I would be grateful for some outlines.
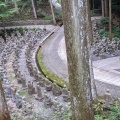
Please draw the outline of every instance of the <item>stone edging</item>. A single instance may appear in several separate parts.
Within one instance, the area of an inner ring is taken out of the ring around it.
[[[46,25],[53,24],[52,20],[31,20],[27,21],[20,21],[8,22],[4,22],[4,25],[5,27],[10,26],[17,26],[30,25]],[[0,21],[0,26],[3,27],[3,25]]]
[[[46,39],[50,36],[61,27],[57,26],[49,33],[48,34],[44,39],[43,37],[43,40],[39,41],[41,42],[38,42],[33,54],[33,59],[36,67],[38,71],[40,70],[44,76],[46,75],[42,72],[42,71],[40,67],[38,67],[37,56],[38,52],[40,48],[40,47],[45,40],[48,40]],[[52,79],[48,77],[49,81],[50,80]]]
[[[48,35],[44,37],[41,41],[36,44],[38,44],[35,49],[33,55],[33,59],[36,67],[38,70],[38,67],[36,61],[36,56],[41,45],[49,36],[51,36],[58,27],[59,26],[55,27],[49,34],[48,32]]]

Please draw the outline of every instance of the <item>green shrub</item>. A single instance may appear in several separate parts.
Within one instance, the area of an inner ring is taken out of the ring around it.
[[[114,35],[116,37],[120,38],[120,27],[118,26],[113,29]]]
[[[120,120],[120,101],[116,101],[113,106],[110,107],[109,110],[110,108],[110,113],[108,117],[109,119],[114,120]]]
[[[16,115],[11,115],[11,120],[23,120],[22,116],[20,115],[18,115],[14,114]]]
[[[61,5],[61,0],[57,0],[59,4],[60,3]]]
[[[119,38],[117,37],[115,37],[111,40],[115,41],[119,41]]]
[[[95,115],[94,118],[94,120],[103,120],[103,117],[99,115]]]
[[[103,26],[109,23],[109,18],[108,17],[104,17],[100,20],[100,24]]]
[[[100,36],[104,37],[108,37],[108,32],[104,29],[100,29],[99,32]]]
[[[102,114],[103,111],[103,107],[101,103],[99,102],[93,105],[95,115],[96,114]]]
[[[59,9],[54,8],[55,18],[57,20],[62,18],[62,11],[58,10]]]
[[[94,16],[94,10],[90,10],[90,15],[93,16]]]
[[[47,15],[42,19],[47,20],[51,20],[52,18],[52,16],[51,15]]]
[[[72,120],[72,116],[71,112],[70,107],[64,107],[63,110],[59,111],[60,110],[56,111],[55,112],[53,115],[53,120]]]
[[[41,17],[43,17],[44,20],[51,20],[52,18],[52,16],[48,14],[44,11],[42,9],[38,9],[37,12]]]

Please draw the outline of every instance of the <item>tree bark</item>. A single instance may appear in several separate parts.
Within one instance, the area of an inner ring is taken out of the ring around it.
[[[0,120],[10,120],[10,117],[7,106],[4,94],[4,91],[2,87],[2,81],[0,77]]]
[[[89,23],[90,17],[88,7],[89,1],[87,0],[62,0],[63,19],[64,23],[64,27],[66,46],[67,57],[68,63],[69,81],[70,85],[71,101],[72,116],[72,120],[94,120],[93,110],[92,105],[92,96],[91,83],[90,63],[89,59],[90,55],[90,50],[91,28]]]
[[[35,6],[34,1],[35,0],[32,0],[32,5],[34,17],[37,19],[37,15]]]
[[[50,2],[51,10],[53,19],[53,23],[56,24],[55,16],[52,3],[51,0],[49,0]]]

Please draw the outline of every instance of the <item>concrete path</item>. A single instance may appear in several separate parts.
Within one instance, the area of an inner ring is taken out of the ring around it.
[[[67,63],[66,51],[65,46],[64,36],[63,32],[63,28],[60,28],[58,31],[49,38],[47,40],[43,46],[42,47],[43,60],[46,67],[55,74],[57,75],[66,81],[68,81]],[[99,60],[93,62],[94,75],[95,81],[96,79],[96,84],[98,92],[99,95],[103,95],[105,93],[106,89],[109,89],[112,95],[116,98],[120,97],[120,57],[118,56],[116,57],[115,57]]]
[[[116,57],[114,57],[100,60],[94,61],[93,62],[94,78],[97,80],[108,83],[113,85],[120,86],[120,57],[118,56]],[[58,52],[58,54],[60,58],[67,67],[67,60],[66,53],[64,36],[59,43]]]
[[[58,50],[59,44],[64,35],[63,31],[63,27],[60,27],[59,30],[54,32],[54,34],[53,34],[46,40],[42,46],[42,56],[43,54],[42,58],[44,63],[48,70],[52,72],[63,79],[63,80],[68,81],[68,76],[67,67],[65,63],[63,63],[62,58],[61,60],[58,54]]]

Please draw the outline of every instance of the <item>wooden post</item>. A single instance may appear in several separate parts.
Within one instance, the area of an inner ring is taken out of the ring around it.
[[[112,17],[111,4],[111,0],[109,0],[109,39],[112,40]]]

